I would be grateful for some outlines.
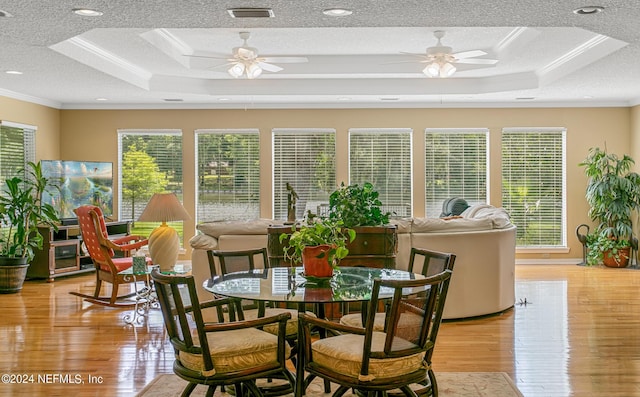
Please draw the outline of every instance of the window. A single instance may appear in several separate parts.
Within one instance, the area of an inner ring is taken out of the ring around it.
[[[37,127],[21,124],[4,121],[0,121],[0,177],[2,181],[15,176],[18,170],[25,168],[28,162],[35,162],[35,134]]]
[[[131,219],[135,221],[143,211],[152,195],[159,192],[174,192],[182,202],[182,136],[179,130],[118,130],[119,213],[120,219]],[[155,222],[135,222],[132,232],[139,235],[148,236],[154,228],[159,224]],[[181,240],[183,236],[183,222],[171,222],[170,226],[177,230]]]
[[[442,205],[447,198],[460,197],[466,200],[470,205],[488,202],[488,133],[488,129],[426,129],[425,136],[425,208],[427,217],[439,217],[442,212]]]
[[[296,204],[296,220],[304,217],[308,210],[317,215],[320,204],[328,203],[330,193],[335,189],[335,129],[273,129],[273,209],[274,219],[287,219],[287,182],[294,189],[298,197]]]
[[[517,227],[517,246],[530,248],[555,247],[562,247],[566,246],[565,216],[565,128],[506,128],[502,134],[502,205],[510,214],[513,222]]]
[[[396,216],[411,216],[412,212],[412,130],[403,128],[379,129],[358,128],[349,130],[349,183],[361,185],[369,181],[380,194],[379,198],[385,207],[393,208]]]
[[[197,222],[217,220],[240,220],[260,217],[260,197],[259,130],[196,130],[196,142],[197,168],[196,173],[197,183],[196,202]]]

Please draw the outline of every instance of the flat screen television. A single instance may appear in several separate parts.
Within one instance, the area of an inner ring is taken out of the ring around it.
[[[58,211],[59,217],[63,223],[72,223],[76,216],[73,210],[79,206],[88,204],[95,205],[101,208],[105,217],[111,216],[113,212],[113,163],[109,162],[50,160],[41,160],[43,175],[49,179],[49,187],[43,197],[43,201],[51,204]]]

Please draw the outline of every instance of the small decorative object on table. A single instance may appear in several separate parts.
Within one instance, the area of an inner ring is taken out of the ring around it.
[[[142,252],[138,251],[133,257],[133,263],[132,265],[134,274],[143,274],[147,273],[147,262],[146,257]]]

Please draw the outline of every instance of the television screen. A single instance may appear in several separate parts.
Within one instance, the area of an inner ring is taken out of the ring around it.
[[[110,216],[113,212],[113,166],[111,162],[73,161],[53,160],[42,160],[43,175],[49,179],[48,192],[43,196],[43,200],[57,208],[60,219],[71,218],[77,218],[73,210],[81,205],[92,204],[101,208],[105,216]]]

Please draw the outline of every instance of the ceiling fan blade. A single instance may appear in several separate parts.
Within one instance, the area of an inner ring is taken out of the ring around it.
[[[231,59],[225,56],[213,56],[199,55],[183,54],[183,56],[190,57],[198,58],[215,59],[225,60],[229,61],[233,61],[233,59]]]
[[[472,51],[467,51],[451,54],[454,57],[458,59],[474,57],[482,56],[488,54],[484,51],[480,50],[470,50]]]
[[[430,55],[422,53],[416,53],[404,52],[400,52],[401,54],[406,55],[412,56],[420,58],[426,59],[430,58]]]
[[[491,65],[495,64],[499,61],[495,59],[468,58],[464,59],[458,59],[453,63],[468,64],[480,64]]]
[[[309,60],[305,57],[284,57],[274,56],[272,57],[266,57],[262,58],[261,56],[261,61],[267,62],[286,63],[305,63]]]
[[[278,72],[282,70],[284,69],[280,67],[279,66],[263,62],[258,62],[258,65],[264,70],[271,72]]]

